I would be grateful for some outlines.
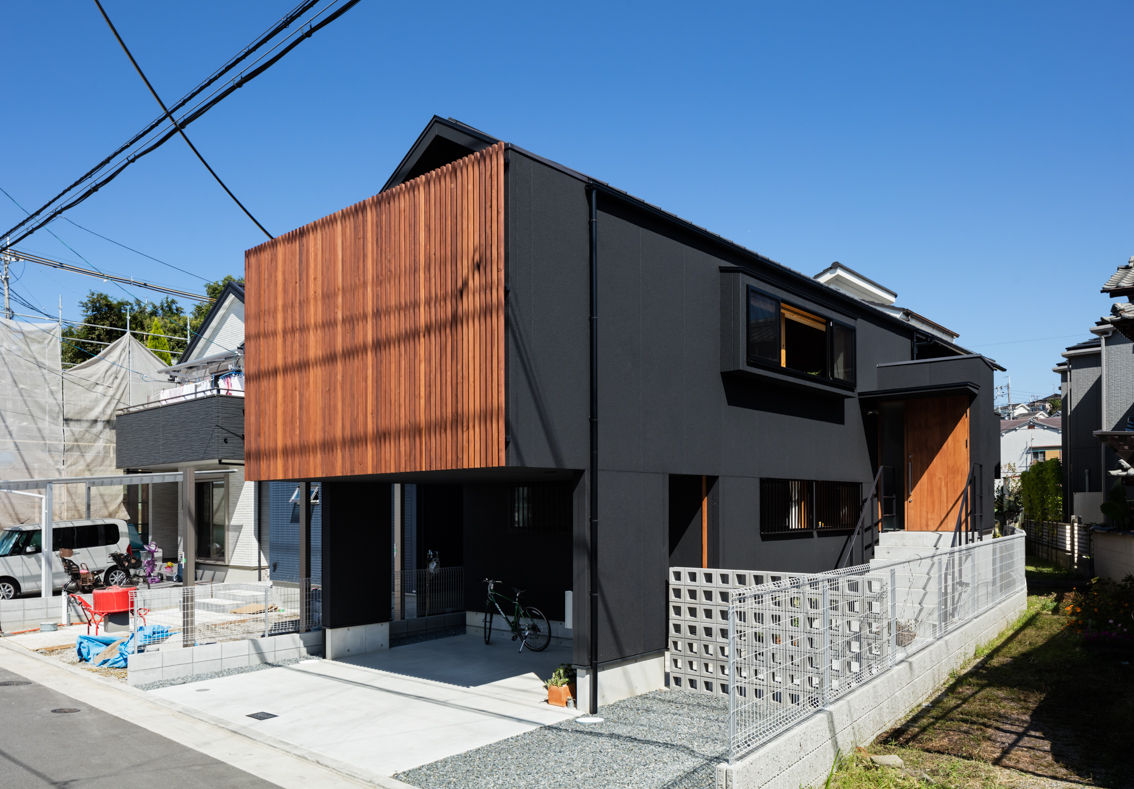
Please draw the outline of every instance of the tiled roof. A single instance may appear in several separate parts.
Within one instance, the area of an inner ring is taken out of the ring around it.
[[[1103,286],[1101,291],[1114,295],[1118,295],[1128,292],[1134,292],[1134,257],[1131,257],[1127,264],[1118,268],[1116,272],[1111,276]]]
[[[1000,425],[1000,431],[1002,434],[1023,426],[1030,422],[1034,421],[1036,425],[1060,431],[1061,429],[1061,416],[1038,416],[1032,415],[1013,419],[1001,420]]]

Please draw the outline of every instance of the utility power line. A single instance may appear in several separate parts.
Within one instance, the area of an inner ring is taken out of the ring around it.
[[[84,201],[113,180],[133,163],[157,149],[177,133],[177,128],[186,128],[233,92],[261,75],[301,43],[354,7],[361,0],[332,0],[299,28],[292,32],[227,83],[178,118],[174,128],[163,132],[144,148],[116,161],[116,157],[132,147],[161,125],[165,118],[160,118],[70,185],[7,232],[1,234],[5,239],[0,245],[0,251],[26,238],[65,212]],[[68,198],[78,187],[113,163],[114,167],[75,197]],[[283,29],[281,22],[245,52],[265,44]],[[243,52],[223,70],[230,70],[234,64],[248,55]],[[175,105],[174,110],[191,100],[199,91]],[[298,8],[305,10],[311,6],[305,3]]]
[[[81,274],[112,281],[201,302],[211,302],[211,298],[197,294],[139,280],[129,277],[119,276],[85,268],[9,248],[3,252],[15,260],[20,260],[66,271]]]
[[[182,126],[178,124],[143,71],[106,12],[99,0],[94,0],[96,6],[129,60],[155,100],[161,108],[165,116],[175,128],[189,148],[221,187],[251,221],[270,239],[275,239],[252,214],[237,197],[208,163],[186,134]]]

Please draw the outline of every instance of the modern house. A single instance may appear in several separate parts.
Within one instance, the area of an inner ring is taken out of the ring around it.
[[[1052,369],[1061,376],[1063,403],[1062,423],[1063,427],[1062,451],[1065,480],[1065,517],[1077,516],[1088,522],[1102,522],[1099,506],[1116,483],[1131,480],[1128,476],[1116,477],[1108,472],[1122,470],[1120,459],[1132,463],[1134,454],[1134,305],[1129,301],[1134,294],[1134,257],[1110,277],[1100,290],[1114,298],[1126,297],[1127,301],[1113,303],[1111,315],[1101,317],[1089,331],[1096,337],[1066,348],[1062,361]]]
[[[993,362],[954,345],[952,335],[850,293],[854,272],[834,271],[825,285],[599,181],[454,121],[433,118],[378,194],[246,252],[246,478],[320,485],[322,609],[329,658],[346,638],[381,645],[397,607],[381,597],[406,541],[407,493],[413,485],[416,555],[437,550],[446,566],[463,566],[465,608],[481,609],[484,577],[503,579],[565,628],[579,665],[589,663],[593,621],[606,701],[628,692],[640,678],[662,677],[666,633],[667,566],[823,570],[871,558],[867,547],[844,553],[877,478],[889,528],[953,532],[966,488],[976,529],[992,529],[992,481],[999,454],[993,399]]]
[[[141,508],[151,538],[170,561],[186,550],[186,534],[190,529],[197,579],[212,581],[243,581],[264,579],[269,571],[266,555],[269,536],[257,516],[257,488],[244,478],[244,290],[232,282],[223,289],[178,363],[161,370],[172,385],[158,393],[157,399],[120,410],[117,415],[116,466],[126,471],[191,471],[195,523],[180,523],[181,482],[149,485],[148,499]]]

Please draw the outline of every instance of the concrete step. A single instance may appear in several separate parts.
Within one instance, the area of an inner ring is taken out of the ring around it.
[[[931,550],[950,547],[953,539],[953,530],[945,532],[905,531],[892,531],[884,532],[879,535],[879,546],[901,548],[922,548]]]

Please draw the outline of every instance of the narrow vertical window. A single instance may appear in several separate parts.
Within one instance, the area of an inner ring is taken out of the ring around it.
[[[747,332],[746,353],[749,364],[764,362],[779,365],[781,360],[780,319],[779,314],[780,306],[778,301],[761,293],[753,288],[749,288],[747,304]]]

